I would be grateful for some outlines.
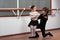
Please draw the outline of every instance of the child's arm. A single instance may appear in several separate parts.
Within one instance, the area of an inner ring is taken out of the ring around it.
[[[40,14],[38,13],[34,15],[33,18],[33,19],[38,18]]]
[[[42,14],[40,14],[38,18],[39,19],[41,19],[42,18]]]
[[[35,17],[37,16],[33,15],[30,14],[31,19],[37,18]]]

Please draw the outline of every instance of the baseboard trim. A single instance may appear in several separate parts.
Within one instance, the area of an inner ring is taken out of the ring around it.
[[[1,36],[0,37],[1,38],[13,36],[22,35],[26,34],[30,34],[30,32],[25,32],[25,33],[13,34]],[[45,31],[49,31],[60,30],[60,28],[56,28],[54,29],[49,29]],[[42,31],[37,31],[40,32]]]

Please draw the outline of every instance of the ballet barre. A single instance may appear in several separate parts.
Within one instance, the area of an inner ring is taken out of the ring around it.
[[[5,11],[10,10],[23,10],[23,8],[0,8],[0,12],[2,9],[2,11],[7,10]]]
[[[10,10],[23,10],[24,8],[0,8],[0,11],[4,11],[5,9],[5,11]],[[27,10],[32,10],[29,8],[25,8],[26,11]],[[37,10],[42,10],[42,8],[37,8]]]
[[[26,9],[22,8],[0,8],[0,11],[12,11],[14,15],[18,16],[21,16],[21,15],[23,16],[26,15],[24,16],[28,15],[27,16],[30,14],[24,14],[22,15],[22,14],[25,10],[30,11],[32,10],[29,8],[24,8]],[[53,11],[53,10],[57,11],[60,10],[60,9],[56,8],[57,9],[49,9],[49,11]],[[16,14],[18,13],[14,12],[18,10],[21,10],[21,13],[18,15]],[[43,9],[41,8],[37,8],[38,11],[41,11]]]
[[[54,8],[56,9],[51,9],[51,11],[56,10],[54,11],[59,11],[60,9],[58,8]]]

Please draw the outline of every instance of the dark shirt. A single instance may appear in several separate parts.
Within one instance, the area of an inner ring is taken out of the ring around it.
[[[40,23],[38,28],[44,28],[48,19],[48,16],[49,15],[44,15],[42,14],[37,18],[40,19]],[[47,18],[45,18],[46,16]]]
[[[42,13],[38,18],[39,19],[44,20],[48,20],[48,16],[49,15],[44,15],[44,17]],[[43,18],[46,16],[47,18]]]

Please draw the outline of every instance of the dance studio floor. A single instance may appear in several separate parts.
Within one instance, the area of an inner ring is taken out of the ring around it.
[[[0,40],[60,40],[60,29],[58,30],[49,31],[55,36],[52,37],[48,36],[45,38],[42,37],[41,32],[39,32],[39,38],[33,38],[29,39],[28,36],[29,38],[30,34],[26,34],[13,36],[0,38]],[[47,32],[48,32],[48,31],[47,30]]]

